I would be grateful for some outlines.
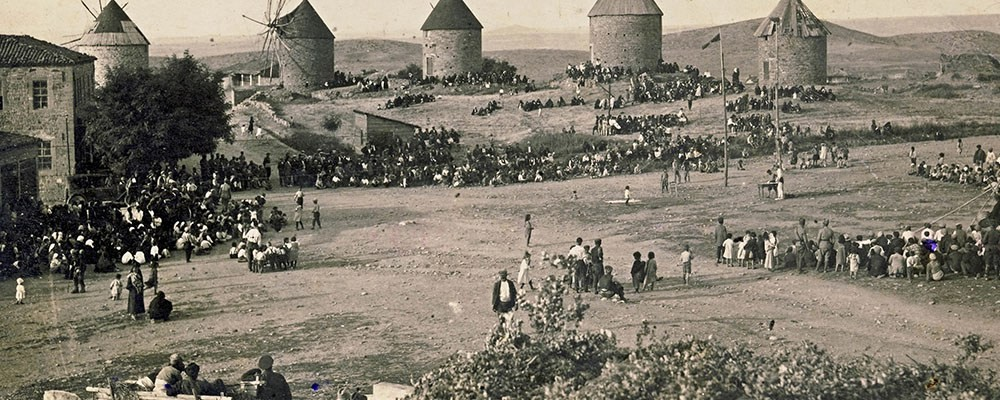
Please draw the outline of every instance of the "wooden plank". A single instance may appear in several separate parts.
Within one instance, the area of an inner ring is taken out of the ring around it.
[[[167,399],[191,400],[195,400],[195,396],[191,395],[187,395],[167,396],[158,394],[154,392],[144,391],[133,391],[140,399],[158,400]],[[85,391],[97,394],[98,399],[110,399],[111,390],[107,388],[87,387]],[[204,400],[232,400],[232,397],[218,396],[198,396]]]

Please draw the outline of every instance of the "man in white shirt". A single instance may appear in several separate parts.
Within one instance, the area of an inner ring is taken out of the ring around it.
[[[507,279],[507,271],[502,269],[499,273],[499,280],[495,283],[493,288],[492,303],[493,311],[497,313],[501,323],[510,324],[512,320],[513,311],[517,310],[517,290],[514,282]]]

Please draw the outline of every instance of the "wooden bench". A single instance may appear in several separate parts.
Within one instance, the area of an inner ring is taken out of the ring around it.
[[[195,400],[195,396],[191,395],[185,395],[181,394],[176,396],[168,396],[148,391],[132,391],[137,395],[140,400],[163,400],[167,399],[190,400]],[[95,398],[99,400],[112,400],[112,394],[110,388],[86,387],[87,392],[95,393]],[[232,397],[222,396],[199,396],[200,399],[205,400],[232,400]]]
[[[763,198],[765,190],[766,189],[768,193],[772,192],[777,190],[778,183],[774,182],[767,182],[758,184],[759,197]]]

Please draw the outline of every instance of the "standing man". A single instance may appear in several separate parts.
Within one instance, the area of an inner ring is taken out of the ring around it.
[[[833,230],[829,228],[829,218],[823,221],[823,226],[819,231],[817,235],[817,240],[819,248],[819,258],[817,266],[817,273],[821,269],[825,274],[830,263],[832,244],[834,234]]]
[[[262,165],[265,172],[265,179],[270,180],[272,174],[270,153],[268,152],[265,156],[262,162]]]
[[[777,191],[777,195],[776,200],[780,200],[784,199],[784,186],[783,169],[780,164],[776,166],[775,175],[777,187],[776,186]]]
[[[304,206],[304,195],[301,187],[299,187],[294,195],[294,199],[297,206]]]
[[[976,149],[973,156],[973,163],[978,167],[982,167],[982,166],[986,159],[986,153],[982,150],[982,146],[977,144]]]
[[[314,204],[312,210],[312,228],[310,228],[314,230],[318,227],[322,229],[320,218],[320,207],[318,204],[318,199],[314,199],[313,202]]]
[[[724,224],[724,217],[720,216],[717,220],[718,224],[716,225],[715,230],[714,237],[716,246],[717,264],[722,264],[722,256],[724,248],[724,243],[727,237],[728,233],[727,229]]]
[[[998,231],[996,227],[989,226],[984,228],[983,237],[982,241],[984,246],[984,254],[983,258],[985,266],[984,267],[984,274],[988,279],[991,269],[1000,277],[1000,231]]]
[[[599,238],[594,240],[594,246],[590,252],[592,273],[595,286],[595,293],[599,293],[600,289],[599,283],[605,272],[604,263],[604,255],[602,245],[602,239]]]
[[[493,285],[492,302],[492,307],[494,312],[496,312],[501,322],[502,323],[511,324],[513,312],[517,309],[517,292],[516,287],[513,282],[507,279],[507,271],[502,269],[499,273],[499,280]]]

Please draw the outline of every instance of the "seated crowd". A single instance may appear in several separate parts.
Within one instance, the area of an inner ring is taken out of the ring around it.
[[[679,110],[676,114],[648,115],[636,116],[621,114],[617,116],[600,115],[596,116],[596,120],[593,129],[593,134],[599,134],[603,136],[618,135],[624,135],[649,131],[663,130],[667,128],[682,126],[687,125],[688,119],[683,110]]]
[[[520,99],[518,107],[523,111],[530,112],[545,108],[550,108],[570,106],[584,105],[585,101],[580,96],[574,96],[568,104],[562,96],[555,103],[550,97],[544,104],[540,99],[533,100],[526,102]]]
[[[416,105],[433,102],[437,99],[433,95],[425,94],[413,94],[405,93],[407,94],[400,95],[386,101],[384,105],[384,109],[405,108],[412,105]],[[382,105],[378,108],[382,110]]]
[[[484,116],[491,115],[495,111],[502,109],[502,105],[497,100],[490,100],[485,107],[474,107],[471,115],[478,116]]]
[[[779,98],[785,98],[790,97],[807,103],[823,101],[836,101],[836,96],[833,91],[824,87],[817,89],[815,86],[805,87],[801,85],[795,86],[784,86],[777,88],[777,93]],[[760,90],[766,94],[767,90],[766,87]]]

